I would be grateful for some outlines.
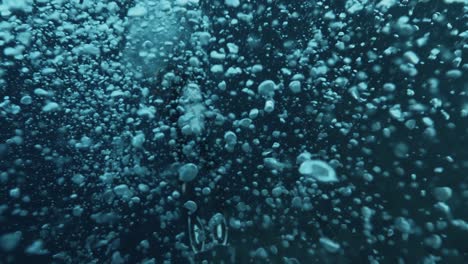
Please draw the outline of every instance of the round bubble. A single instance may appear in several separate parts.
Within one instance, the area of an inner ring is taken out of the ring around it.
[[[189,182],[195,179],[198,174],[198,170],[199,172],[197,165],[196,165],[192,163],[187,163],[179,168],[178,172],[179,174],[179,180],[186,182]]]

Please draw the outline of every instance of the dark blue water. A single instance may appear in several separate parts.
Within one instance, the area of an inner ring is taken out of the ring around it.
[[[468,213],[464,209],[468,204],[468,137],[468,97],[466,51],[468,5],[462,1],[365,1],[196,0],[164,1],[3,1],[0,7],[0,263],[408,263],[467,263]]]

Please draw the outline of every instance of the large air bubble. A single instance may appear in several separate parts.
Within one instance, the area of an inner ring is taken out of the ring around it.
[[[196,1],[173,1],[161,0],[157,1],[143,0],[137,0],[134,6],[127,11],[129,26],[129,30],[126,37],[127,41],[124,51],[124,58],[133,65],[135,70],[139,73],[143,72],[148,75],[152,75],[161,70],[170,62],[173,50],[179,43],[185,29],[182,18],[183,13],[186,11],[184,7],[189,4],[195,4]]]
[[[306,160],[300,165],[299,170],[300,173],[305,176],[309,176],[315,179],[320,182],[337,182],[338,180],[334,169],[329,165],[325,162],[320,160]]]

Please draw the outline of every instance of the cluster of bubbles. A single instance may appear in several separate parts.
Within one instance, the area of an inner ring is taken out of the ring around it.
[[[468,88],[467,77],[468,3],[464,0],[345,0],[341,1],[251,0],[2,0],[0,6],[0,263],[295,263],[467,263],[468,212],[463,209],[468,205]]]

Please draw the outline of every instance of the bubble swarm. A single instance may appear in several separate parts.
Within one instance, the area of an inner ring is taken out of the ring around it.
[[[467,75],[468,3],[464,0],[345,0],[341,1],[245,0],[0,0],[0,263],[165,263],[371,263],[468,263],[468,179],[468,88]]]

